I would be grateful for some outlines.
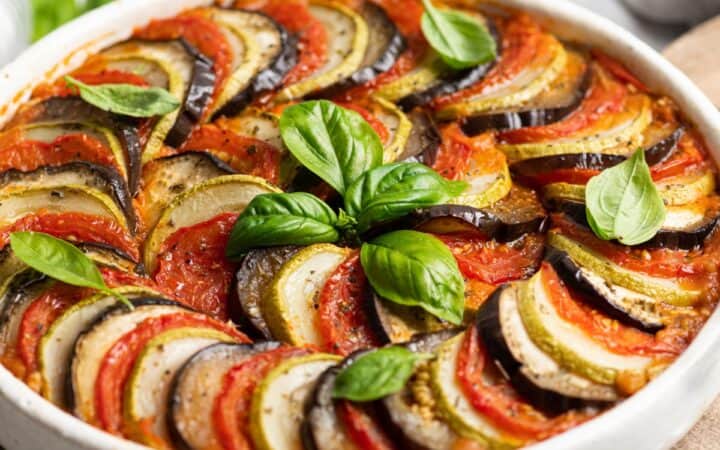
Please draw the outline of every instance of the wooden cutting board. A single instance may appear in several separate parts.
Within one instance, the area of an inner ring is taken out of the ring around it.
[[[669,45],[663,53],[670,61],[686,73],[711,99],[720,109],[720,59],[717,54],[720,37],[720,15],[698,26]],[[708,411],[685,438],[676,446],[673,450],[720,450],[720,399],[716,399]]]

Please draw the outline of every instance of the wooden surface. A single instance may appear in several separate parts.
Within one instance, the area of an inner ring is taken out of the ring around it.
[[[720,41],[720,16],[697,27],[668,46],[663,53],[667,58],[682,70],[709,96],[716,106],[720,107],[720,59],[718,45]],[[720,398],[716,400],[700,421],[686,437],[673,450],[720,450]]]

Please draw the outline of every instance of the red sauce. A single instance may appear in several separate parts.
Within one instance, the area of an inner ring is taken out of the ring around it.
[[[506,164],[506,157],[501,151],[497,149],[494,135],[490,133],[481,134],[475,137],[469,137],[462,132],[458,123],[452,123],[441,128],[442,142],[433,169],[446,178],[452,180],[471,180],[484,175],[501,172]]]
[[[98,72],[84,72],[72,74],[73,78],[89,85],[116,84],[129,84],[144,87],[149,85],[141,76],[131,73],[115,70],[102,70]],[[63,78],[51,83],[45,83],[39,86],[33,93],[33,99],[44,99],[54,97],[65,97],[78,95],[77,89],[69,87]]]
[[[153,277],[159,286],[168,292],[172,292],[178,300],[197,310],[208,314],[220,320],[228,320],[227,303],[228,295],[236,265],[226,259],[225,250],[231,231],[238,214],[226,213],[206,222],[178,230],[165,241],[158,255],[158,267]]]
[[[358,449],[367,450],[393,450],[397,448],[377,421],[359,405],[345,400],[340,400],[335,403],[336,413],[340,421],[343,425],[351,441],[356,445]]]

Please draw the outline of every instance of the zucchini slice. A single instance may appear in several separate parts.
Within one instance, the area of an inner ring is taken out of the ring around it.
[[[370,112],[385,126],[389,133],[389,137],[387,141],[384,145],[384,153],[383,160],[387,163],[395,161],[407,145],[413,128],[413,124],[405,114],[391,102],[378,98],[369,107]]]
[[[303,97],[313,92],[327,87],[353,74],[361,67],[368,45],[368,25],[362,17],[349,8],[337,2],[321,0],[311,0],[309,10],[324,25],[328,38],[327,60],[324,65],[309,77],[292,85],[286,87],[279,92],[276,100],[280,102],[289,101]]]
[[[269,112],[251,107],[246,109],[243,113],[230,119],[223,118],[217,123],[222,127],[230,130],[239,135],[255,138],[266,142],[276,148],[281,150],[285,148],[281,135],[279,127],[279,117]]]
[[[222,447],[213,430],[208,424],[212,423],[216,397],[220,393],[225,375],[233,367],[256,354],[277,349],[281,344],[277,342],[263,342],[255,344],[237,344],[219,343],[206,348],[197,353],[179,369],[171,387],[169,397],[169,416],[168,426],[170,435],[174,443],[180,448],[196,450]]]
[[[499,288],[486,302],[479,311],[476,326],[490,356],[502,369],[513,386],[529,402],[538,409],[550,415],[556,415],[575,409],[591,406],[606,405],[619,399],[614,387],[595,383],[566,370],[533,343],[524,326],[518,310],[519,285],[525,284],[521,282]]]
[[[585,246],[555,232],[550,232],[548,236],[548,244],[555,249],[566,252],[576,264],[599,275],[608,282],[618,286],[675,306],[690,306],[700,299],[703,293],[701,290],[695,290],[684,288],[674,280],[654,277],[626,269],[616,264],[591,250]]]
[[[591,338],[585,331],[562,319],[549,298],[550,294],[542,281],[542,272],[538,272],[521,290],[518,297],[518,310],[530,338],[538,347],[567,370],[601,384],[613,386],[622,372],[634,373],[645,373],[653,362],[651,358],[640,356],[628,356],[610,352]]]
[[[430,364],[431,384],[436,397],[439,413],[459,436],[478,441],[492,449],[508,449],[520,447],[523,443],[517,439],[507,435],[497,428],[486,418],[475,410],[465,395],[456,378],[457,359],[462,345],[463,333],[448,340],[437,348],[437,359]]]
[[[77,416],[83,420],[92,423],[96,420],[95,399],[95,383],[102,359],[109,348],[119,339],[128,332],[132,331],[137,325],[146,319],[174,313],[188,311],[188,309],[176,302],[162,299],[142,297],[132,301],[135,307],[131,312],[123,305],[118,305],[107,310],[85,331],[78,337],[71,356],[67,382],[66,401],[68,408]],[[96,309],[92,307],[91,312],[96,313]]]
[[[272,286],[262,304],[263,316],[274,338],[295,345],[325,345],[316,328],[316,309],[315,304],[318,294],[331,274],[349,255],[350,250],[329,244],[315,244],[302,249],[284,264],[272,282]]]
[[[38,352],[38,357],[42,379],[42,395],[56,405],[63,408],[67,408],[66,397],[66,384],[74,345],[80,335],[106,312],[119,304],[117,298],[103,294],[92,296],[77,303],[66,310],[55,320],[41,339]],[[155,297],[160,298],[160,294],[147,288],[125,286],[116,289],[132,300],[144,297]]]
[[[146,445],[152,445],[158,441],[169,442],[169,435],[167,423],[171,382],[182,366],[196,353],[214,344],[233,342],[233,338],[217,330],[206,328],[179,328],[159,334],[146,345],[136,360],[125,388],[124,401],[124,421],[133,439]]]
[[[433,50],[428,50],[422,61],[413,69],[401,77],[388,83],[382,85],[375,94],[375,96],[386,100],[395,103],[409,97],[418,92],[425,91],[430,89],[437,85],[438,81],[448,69],[437,54]]]
[[[304,416],[305,404],[312,394],[315,384],[322,373],[339,362],[341,358],[333,355],[323,354],[315,354],[307,356],[292,358],[282,363],[272,370],[254,392],[250,415],[250,434],[257,450],[303,450],[300,427]]]
[[[211,97],[214,87],[214,74],[212,70],[212,63],[183,40],[165,41],[153,41],[131,40],[114,46],[102,53],[110,68],[140,73],[154,86],[164,88],[184,104],[181,108],[160,118],[155,125],[142,154],[142,164],[154,159],[160,154],[164,143],[176,147],[180,147],[191,131],[193,126],[201,119],[203,111]],[[157,74],[157,76],[144,76],[147,74]]]
[[[258,195],[267,193],[280,192],[261,178],[244,175],[228,175],[214,178],[196,185],[174,198],[164,210],[149,234],[144,247],[144,262],[148,273],[153,274],[156,268],[158,254],[164,241],[179,229],[205,222],[223,213],[241,213],[251,200]]]
[[[493,204],[507,196],[510,192],[512,188],[512,180],[510,174],[509,167],[505,161],[502,168],[499,172],[493,172],[484,174],[482,169],[474,170],[471,165],[468,175],[464,181],[469,182],[469,188],[460,196],[450,201],[453,204],[470,206],[476,208],[484,208]]]
[[[122,212],[131,232],[137,231],[137,222],[130,195],[125,182],[113,169],[82,161],[78,161],[56,166],[44,166],[29,172],[24,172],[13,169],[0,174],[0,196],[5,196],[39,188],[51,190],[66,187],[79,187],[91,190],[111,199]]]

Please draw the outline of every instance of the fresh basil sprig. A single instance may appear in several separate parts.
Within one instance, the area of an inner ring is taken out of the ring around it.
[[[456,261],[452,253],[444,243],[435,237],[417,231],[401,230],[382,235],[364,244],[361,249],[361,263],[370,284],[381,297],[402,305],[419,307],[440,318],[457,325],[462,323],[464,308],[464,281]]]
[[[358,218],[358,232],[363,233],[376,224],[403,217],[416,209],[444,203],[458,196],[468,188],[467,183],[447,180],[425,165],[417,163],[396,163],[385,165],[367,172],[348,189],[344,198],[346,212]]]
[[[22,261],[32,268],[54,279],[73,286],[92,288],[111,296],[115,297],[132,310],[133,306],[129,299],[119,292],[108,287],[105,283],[100,272],[93,261],[75,246],[65,241],[44,233],[36,232],[15,232],[10,235],[10,244],[14,254]]]
[[[445,9],[441,10],[433,6],[431,0],[423,0],[425,11],[422,17],[421,26],[426,39],[447,65],[455,69],[464,69],[493,61],[497,56],[497,50],[495,41],[484,25],[474,17],[460,11]]]
[[[255,247],[260,243],[264,246],[295,245],[305,245],[336,242],[341,236],[336,229],[338,218],[334,211],[324,202],[311,194],[298,192],[298,193],[263,194],[254,198],[239,217],[233,228],[226,252],[228,257],[236,260],[242,258],[247,251]]]
[[[383,147],[379,137],[372,128],[358,113],[346,109],[326,100],[305,102],[286,108],[279,121],[280,131],[284,144],[298,161],[340,193],[344,194],[349,186],[365,172],[382,164],[383,156]]]
[[[605,170],[599,175],[592,178],[587,184],[585,193],[586,201],[586,215],[589,225],[597,236],[604,240],[616,239],[621,243],[627,245],[637,245],[652,239],[661,228],[666,216],[665,205],[652,179],[650,170],[645,160],[644,152],[641,148],[630,158],[621,164]]]
[[[337,375],[333,389],[333,397],[360,402],[373,401],[395,393],[403,389],[406,383],[413,373],[416,365],[420,361],[430,359],[431,355],[415,353],[403,347],[394,346],[377,350],[363,355]]]
[[[122,115],[142,118],[160,116],[171,113],[180,107],[181,102],[165,89],[154,87],[142,87],[129,84],[114,84],[88,85],[67,75],[65,79],[67,84],[78,89],[82,99],[102,110]]]

